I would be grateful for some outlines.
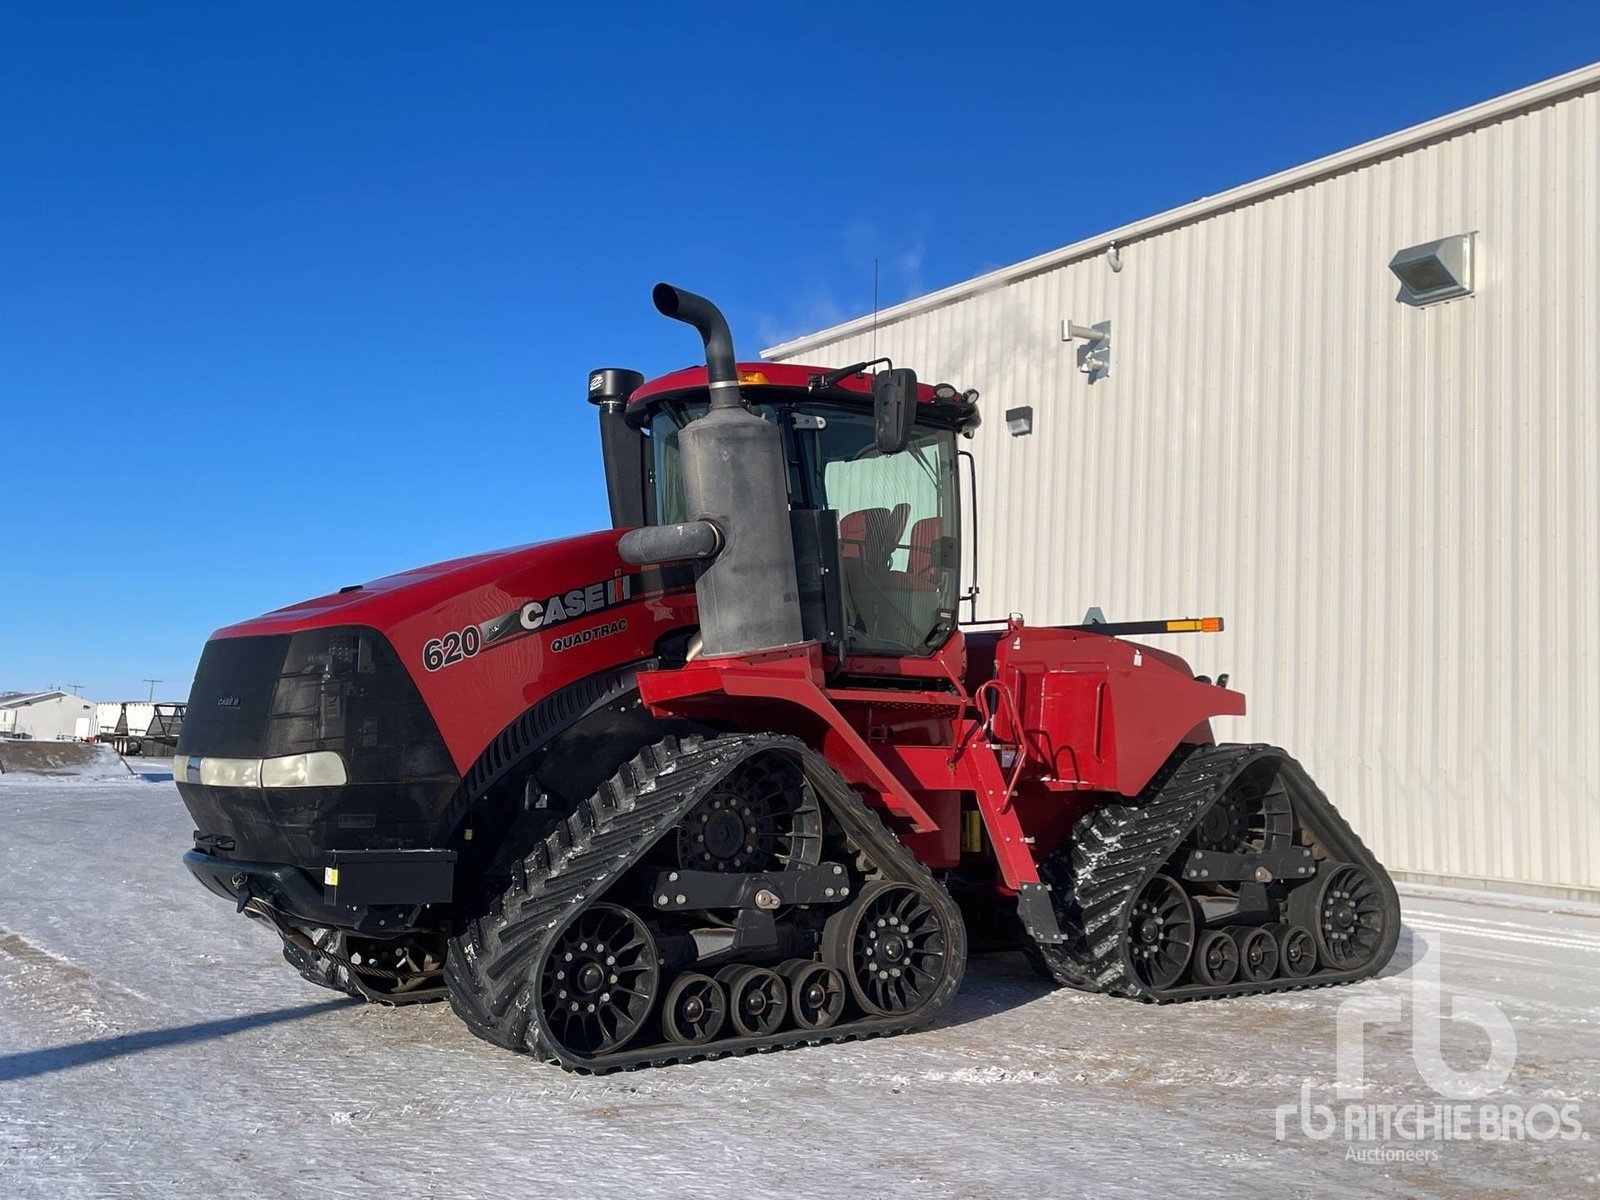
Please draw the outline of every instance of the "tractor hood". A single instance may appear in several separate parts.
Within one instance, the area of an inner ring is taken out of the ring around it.
[[[586,566],[622,565],[614,550],[622,530],[608,530],[576,537],[546,541],[454,559],[409,570],[296,603],[215,631],[214,638],[277,634],[341,624],[362,624],[385,632],[396,623],[451,603],[470,593],[495,592],[508,599],[537,592],[546,580]]]
[[[493,741],[542,699],[583,679],[653,658],[662,637],[696,625],[693,569],[685,565],[642,568],[623,563],[615,548],[623,530],[608,530],[425,566],[306,601],[218,630],[205,648],[190,699],[192,721],[179,752],[188,755],[271,756],[288,692],[306,693],[292,705],[305,729],[298,737],[309,744],[343,718],[344,700],[322,696],[319,688],[334,686],[332,673],[348,670],[352,698],[363,688],[363,674],[378,668],[403,672],[423,711],[431,716],[456,771],[465,774]]]

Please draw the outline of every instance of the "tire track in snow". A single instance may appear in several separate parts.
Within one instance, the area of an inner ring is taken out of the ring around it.
[[[0,955],[18,964],[22,978],[27,984],[18,1000],[37,997],[65,1002],[75,1014],[94,1014],[96,1023],[111,1027],[99,1011],[105,1007],[101,993],[111,993],[147,1006],[155,1006],[155,1002],[140,992],[115,980],[100,979],[78,964],[39,945],[13,930],[0,925]]]

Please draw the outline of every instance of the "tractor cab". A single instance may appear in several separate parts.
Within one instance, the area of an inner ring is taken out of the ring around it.
[[[954,631],[960,590],[961,540],[957,436],[977,427],[976,394],[918,384],[910,371],[867,372],[864,365],[842,373],[788,364],[739,364],[739,396],[744,409],[778,429],[806,634],[839,655],[928,656]],[[709,410],[705,370],[683,370],[635,388],[618,418],[638,440],[632,455],[614,457],[626,480],[612,479],[613,518],[639,516],[643,524],[670,526],[697,520],[687,496],[680,452],[680,433]],[[618,513],[615,499],[635,487],[639,500]]]

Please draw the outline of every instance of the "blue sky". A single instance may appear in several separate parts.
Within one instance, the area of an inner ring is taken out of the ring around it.
[[[606,523],[593,413],[582,397],[588,368],[616,364],[656,373],[693,360],[693,340],[652,312],[648,288],[661,278],[710,294],[727,310],[743,352],[869,310],[874,257],[887,304],[1600,59],[1600,9],[1592,4],[1457,3],[1346,5],[603,4],[586,6],[369,4],[0,5],[0,608],[0,689],[79,683],[96,699],[144,695],[146,676],[181,698],[210,629],[343,584],[472,551],[594,529]]]

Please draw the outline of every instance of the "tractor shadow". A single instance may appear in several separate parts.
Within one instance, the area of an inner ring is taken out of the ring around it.
[[[241,1016],[45,1048],[0,1056],[0,1083],[19,1081],[73,1068],[151,1051],[208,1041],[339,1010],[361,1006],[351,998],[248,1014]]]
[[[1044,979],[1032,968],[1023,954],[1017,951],[995,950],[973,953],[969,958],[965,975],[960,988],[933,1027],[953,1028],[1026,1006],[1060,990],[1057,985]]]
[[[1020,951],[995,949],[972,953],[961,988],[935,1024],[935,1028],[953,1028],[1023,1007],[1063,989],[1039,975]],[[1395,951],[1388,964],[1372,978],[1381,979],[1406,975],[1427,949],[1427,941],[1416,936],[1411,928],[1402,923]],[[1115,998],[1111,1003],[1124,1006],[1133,1002]],[[1072,993],[1089,998],[1090,993]]]
[[[1402,921],[1396,948],[1388,964],[1378,972],[1375,978],[1383,979],[1408,973],[1421,956],[1426,942],[1420,942],[1412,929]]]

